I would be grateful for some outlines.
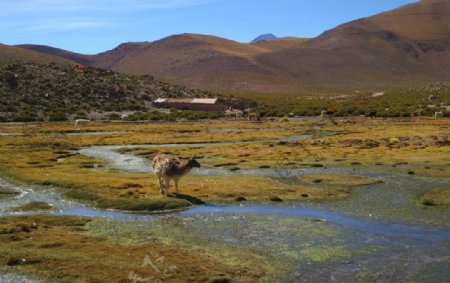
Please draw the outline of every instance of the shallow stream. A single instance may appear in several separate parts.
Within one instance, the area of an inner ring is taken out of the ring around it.
[[[449,262],[450,230],[443,221],[438,225],[427,225],[425,219],[438,217],[449,220],[449,210],[442,210],[435,214],[431,209],[421,211],[424,220],[411,223],[391,220],[382,213],[386,208],[396,211],[403,206],[402,201],[395,198],[376,209],[380,204],[370,196],[372,190],[383,190],[383,183],[358,189],[363,190],[350,200],[333,202],[272,205],[201,205],[186,210],[160,214],[132,213],[110,210],[100,210],[65,200],[60,195],[63,190],[57,188],[23,185],[0,179],[0,186],[20,192],[17,197],[0,200],[0,217],[44,213],[56,215],[76,215],[93,217],[99,219],[91,228],[95,231],[106,236],[139,240],[143,240],[157,236],[169,238],[173,241],[182,243],[189,238],[206,245],[212,242],[224,244],[237,248],[247,248],[264,253],[273,260],[283,260],[289,262],[289,270],[279,282],[344,281],[361,278],[357,281],[379,281],[418,280],[426,278],[428,282],[444,282],[450,277]],[[49,212],[13,212],[10,208],[33,201],[44,201],[50,203],[55,208]],[[411,187],[417,180],[401,185],[401,180],[394,180],[398,184],[390,189],[399,194]],[[370,214],[358,211],[370,202]],[[6,281],[11,275],[3,275],[0,280]],[[23,282],[30,282],[26,278],[16,277]],[[397,203],[397,207],[389,208]]]

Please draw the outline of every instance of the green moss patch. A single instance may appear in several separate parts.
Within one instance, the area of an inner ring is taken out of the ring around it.
[[[339,259],[339,258],[348,257],[351,255],[350,253],[345,247],[341,246],[320,246],[318,247],[309,247],[300,251],[300,252],[304,257],[308,259],[316,262],[320,262]]]

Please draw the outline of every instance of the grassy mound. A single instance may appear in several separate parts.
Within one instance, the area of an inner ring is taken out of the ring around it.
[[[66,197],[74,199],[88,202],[94,205],[95,207],[105,209],[114,209],[130,211],[147,211],[151,212],[160,211],[182,209],[191,206],[195,203],[183,198],[156,196],[150,198],[140,199],[121,197],[113,199],[101,194],[92,193],[87,190],[79,189],[74,189],[66,194]]]
[[[448,189],[436,189],[429,192],[424,193],[419,199],[420,203],[422,203],[422,205],[429,206],[445,206],[450,207],[450,190]]]
[[[20,194],[19,192],[14,191],[4,188],[0,187],[0,199],[7,198]]]

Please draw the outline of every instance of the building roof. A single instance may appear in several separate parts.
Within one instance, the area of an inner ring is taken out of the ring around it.
[[[171,98],[166,101],[168,103],[190,103],[192,102],[192,98]]]
[[[163,103],[167,101],[169,99],[165,98],[159,98],[155,100],[154,103]]]
[[[159,98],[155,100],[154,103],[184,103],[203,104],[215,104],[218,100],[218,98]]]
[[[208,104],[214,104],[219,100],[216,98],[194,98],[191,103]]]

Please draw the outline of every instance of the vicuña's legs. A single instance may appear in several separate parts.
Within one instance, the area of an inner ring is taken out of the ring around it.
[[[165,180],[164,179],[165,183],[165,191],[164,195],[167,196],[169,192],[170,180],[171,179],[167,177],[164,178]]]
[[[163,178],[159,176],[158,177],[158,184],[160,189],[160,193],[163,194],[164,194],[164,187]]]
[[[174,179],[174,181],[176,189],[177,194],[179,194],[179,179]]]

